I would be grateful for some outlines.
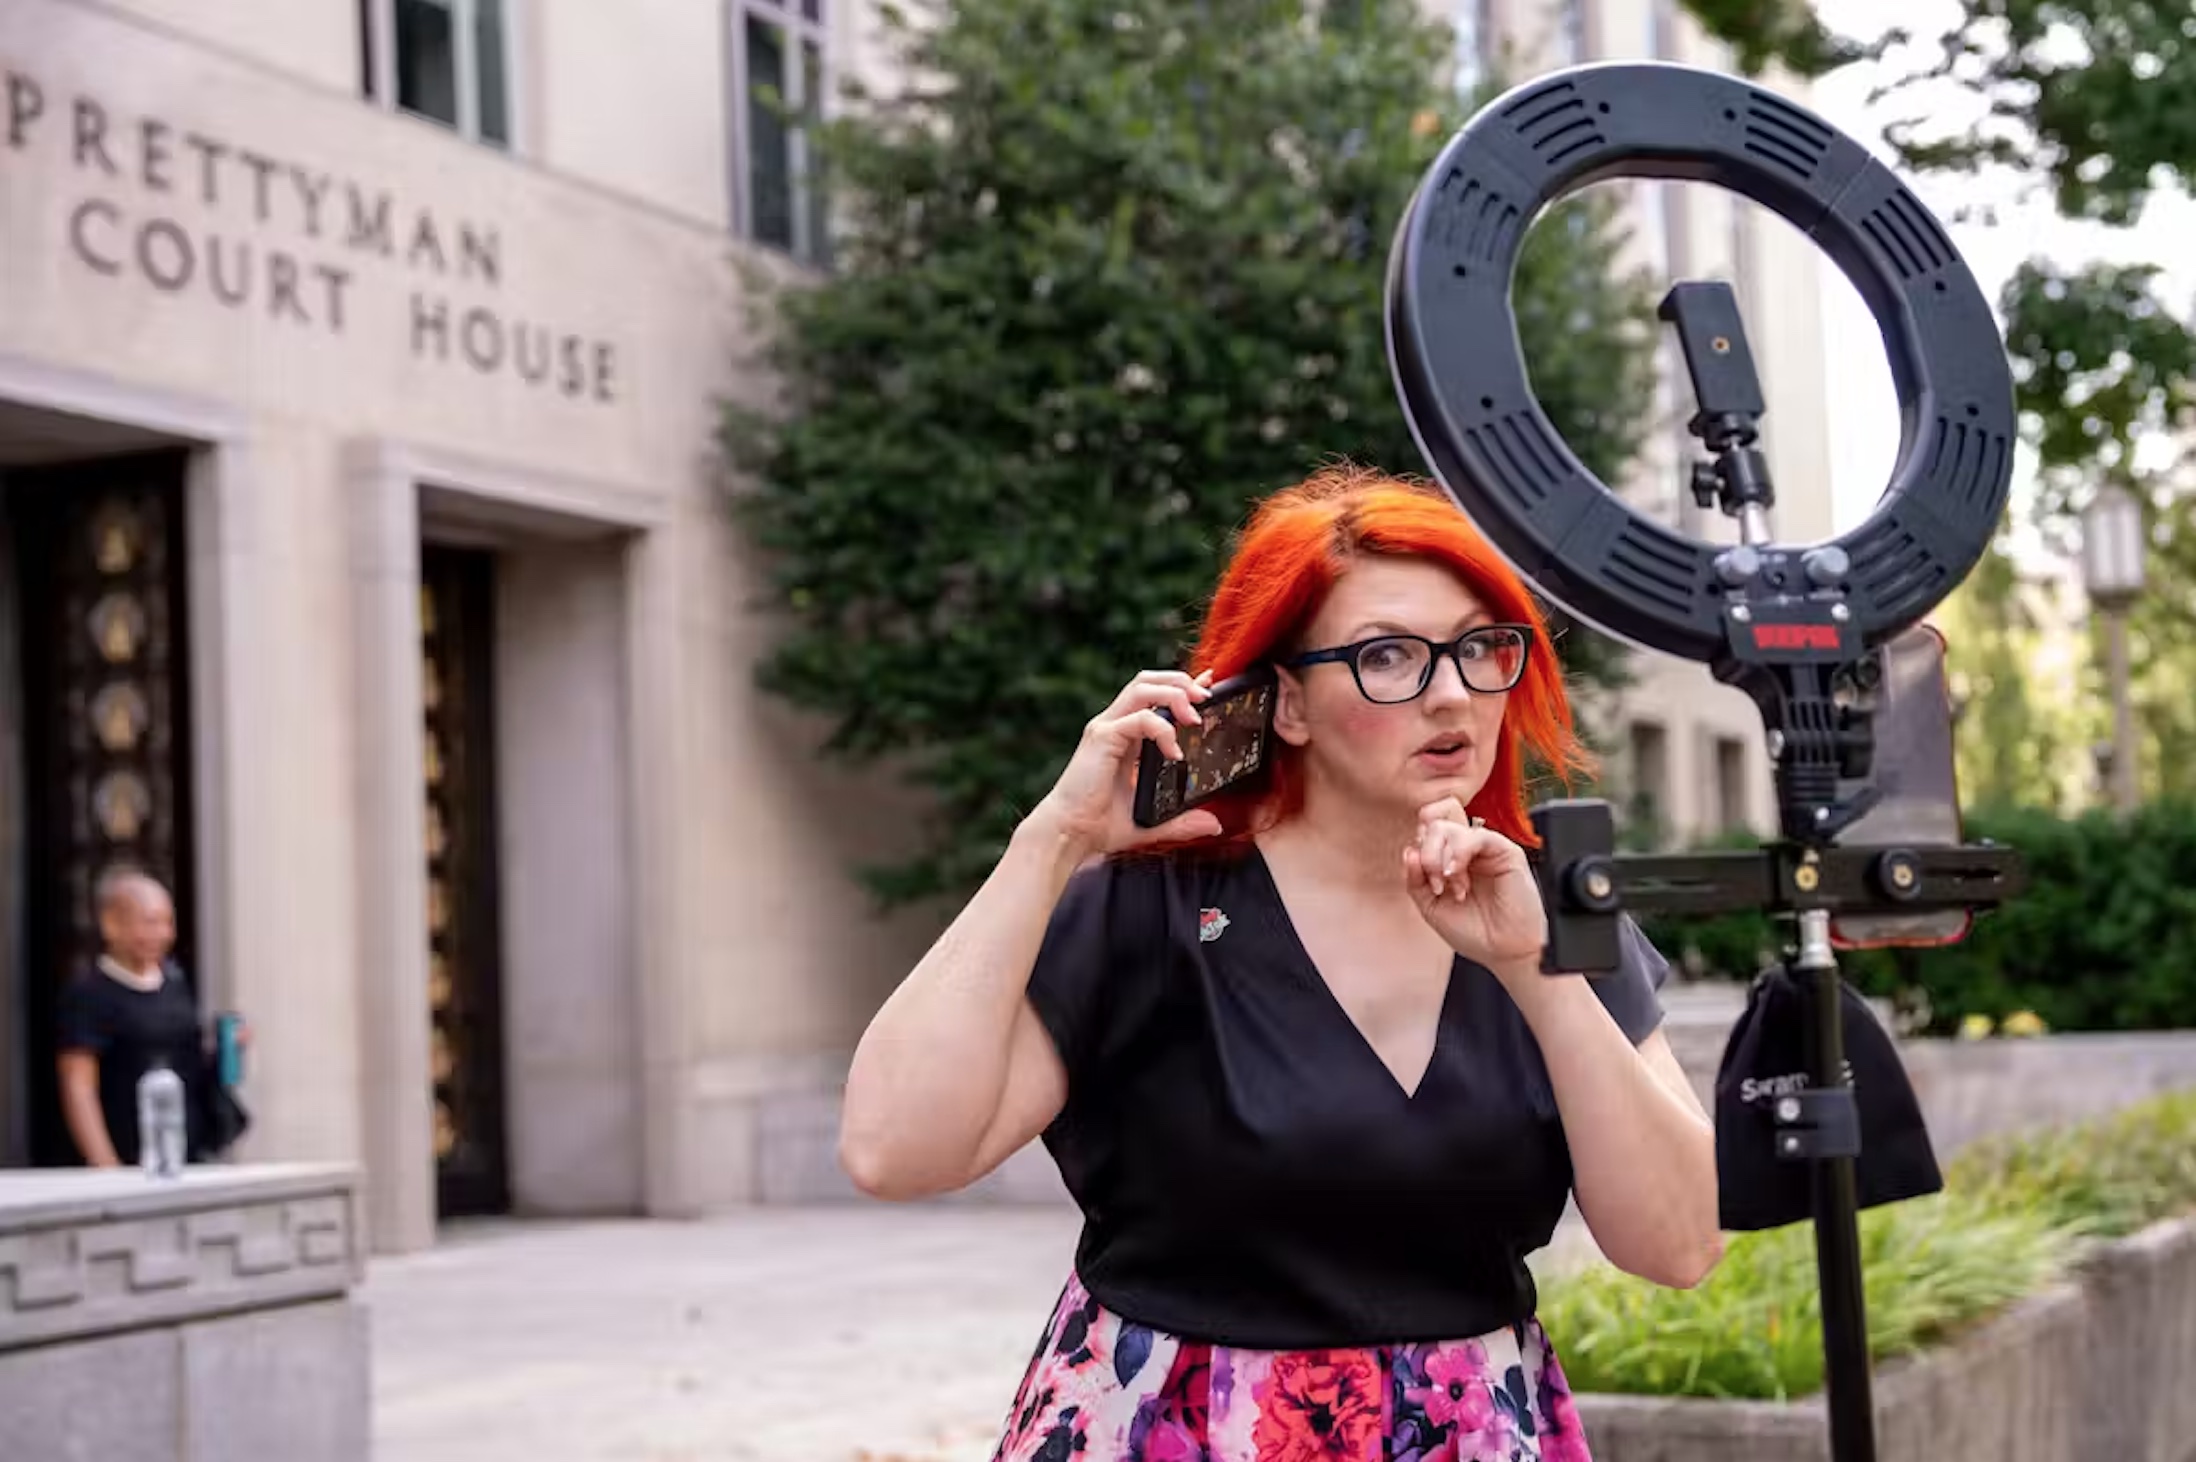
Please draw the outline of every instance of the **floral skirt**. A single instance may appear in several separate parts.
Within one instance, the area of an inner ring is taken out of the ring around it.
[[[1589,1452],[1559,1363],[1537,1321],[1471,1339],[1319,1351],[1265,1351],[1184,1341],[1122,1319],[1095,1301],[1078,1279],[1069,1279],[1015,1397],[994,1462],[1589,1462]]]

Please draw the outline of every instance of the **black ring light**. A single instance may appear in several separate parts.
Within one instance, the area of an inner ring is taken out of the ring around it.
[[[1767,547],[1743,597],[1839,598],[1861,643],[1872,647],[1917,622],[1967,575],[1988,545],[2009,494],[2015,424],[2011,375],[1988,301],[1937,220],[1887,168],[1828,122],[1790,101],[1735,77],[1663,63],[1601,63],[1566,69],[1514,89],[1484,108],[1452,139],[1422,181],[1396,233],[1386,281],[1388,350],[1405,417],[1433,473],[1505,557],[1564,610],[1614,636],[1698,662],[1725,655],[1736,585],[1716,564],[1725,547],[1680,536],[1630,508],[1574,456],[1531,393],[1509,291],[1524,233],[1545,207],[1594,182],[1625,176],[1712,182],[1764,205],[1817,243],[1856,287],[1881,328],[1900,405],[1902,437],[1890,484],[1867,522],[1820,547]]]

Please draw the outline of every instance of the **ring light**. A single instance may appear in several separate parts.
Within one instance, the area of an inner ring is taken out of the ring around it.
[[[1862,645],[1874,646],[1917,622],[1967,575],[1989,544],[2008,496],[2015,425],[2012,385],[1999,331],[1976,280],[1933,215],[1866,149],[1811,112],[1736,77],[1663,63],[1604,63],[1571,68],[1515,88],[1481,110],[1450,142],[1422,180],[1395,235],[1387,276],[1387,344],[1401,403],[1421,452],[1443,486],[1512,564],[1567,612],[1619,638],[1699,662],[1728,655],[1735,605],[1835,601]],[[1727,547],[1678,535],[1628,506],[1571,452],[1530,389],[1511,299],[1512,275],[1526,230],[1545,207],[1590,184],[1622,176],[1712,182],[1765,206],[1817,243],[1854,285],[1880,325],[1900,406],[1901,441],[1889,483],[1871,516],[1854,530],[1818,546],[1764,546],[1735,571]]]

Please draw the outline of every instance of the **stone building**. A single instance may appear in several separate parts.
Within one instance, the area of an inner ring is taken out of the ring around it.
[[[184,952],[207,1005],[250,1016],[251,1159],[358,1159],[376,1249],[431,1243],[440,1217],[493,1212],[679,1214],[842,1190],[829,1158],[835,1086],[859,1028],[919,947],[924,928],[873,920],[845,869],[905,819],[891,790],[824,775],[808,757],[815,732],[754,691],[747,671],[771,629],[747,604],[755,575],[724,515],[709,443],[718,400],[754,391],[734,264],[801,269],[822,241],[798,135],[775,123],[758,94],[819,95],[832,75],[876,71],[875,45],[844,0],[709,0],[547,5],[535,0],[16,0],[0,8],[0,1160],[49,1163],[67,1154],[51,1073],[54,990],[92,941],[89,884],[108,861],[143,861],[177,888]],[[1777,402],[1776,466],[1791,502],[1826,501],[1810,259],[1707,199],[1661,203],[1669,272],[1739,270]],[[1686,811],[1759,736],[1744,705],[1681,667],[1653,670],[1633,701],[1632,741],[1685,822],[1762,814],[1766,792],[1736,760],[1713,813]],[[1691,44],[1628,0],[1599,0],[1573,38],[1584,54]]]

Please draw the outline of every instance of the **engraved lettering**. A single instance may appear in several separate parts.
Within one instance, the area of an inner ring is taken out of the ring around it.
[[[69,231],[72,247],[79,257],[96,272],[113,277],[122,272],[122,265],[110,255],[94,252],[87,228],[88,221],[95,216],[103,217],[110,227],[119,227],[119,213],[115,206],[103,200],[91,199],[81,203],[73,210],[70,220]]]
[[[254,173],[255,216],[257,221],[264,224],[271,219],[271,180],[279,165],[275,160],[249,150],[239,150],[238,156]]]
[[[504,336],[496,317],[485,308],[476,307],[466,312],[462,329],[462,341],[466,357],[473,366],[485,374],[500,369],[504,354]]]
[[[423,212],[417,215],[412,239],[406,257],[407,264],[417,268],[423,255],[428,256],[434,271],[439,274],[446,272],[446,260],[440,239],[430,214]]]
[[[207,251],[210,286],[221,303],[234,307],[243,304],[250,292],[252,272],[252,252],[248,243],[237,243],[232,248],[224,248],[222,239],[209,239]],[[233,259],[237,279],[231,284],[226,261]]]
[[[434,353],[438,359],[447,359],[449,342],[448,313],[446,304],[415,291],[411,298],[411,337],[412,353],[416,356],[424,353],[423,341],[431,338],[435,346]]]
[[[553,348],[550,332],[545,327],[527,326],[516,332],[514,342],[514,357],[517,372],[522,379],[530,384],[540,384],[547,379],[552,362]],[[530,354],[530,345],[538,354]]]
[[[74,103],[74,156],[77,167],[85,166],[87,155],[94,157],[104,172],[111,177],[118,175],[118,169],[105,148],[106,113],[98,103],[79,96]]]
[[[44,96],[38,84],[28,75],[10,72],[7,81],[9,127],[8,134],[11,147],[20,150],[28,141],[30,124],[38,119],[44,112]]]
[[[304,204],[305,229],[308,236],[317,239],[321,236],[321,207],[332,182],[326,174],[312,175],[297,167],[288,170],[299,191]]]
[[[218,193],[216,164],[229,150],[225,144],[208,138],[194,131],[185,133],[185,143],[199,155],[202,201],[210,208],[218,205]]]
[[[355,248],[366,248],[387,258],[394,250],[390,199],[385,191],[374,195],[371,211],[367,209],[364,196],[356,184],[346,184],[349,207],[349,246]]]
[[[309,317],[297,295],[298,273],[296,260],[285,253],[273,253],[269,259],[270,290],[269,315],[281,316],[286,310],[301,322],[309,322]]]
[[[500,283],[500,235],[494,231],[476,232],[471,225],[461,224],[459,228],[460,275],[467,278],[478,276],[492,286]]]
[[[597,341],[594,345],[594,393],[596,401],[608,403],[615,399],[612,385],[614,352],[613,346],[608,341]]]
[[[345,321],[343,292],[351,278],[350,271],[322,263],[315,265],[315,272],[326,285],[327,316],[331,329],[336,333],[342,333]]]
[[[168,219],[154,219],[139,229],[136,252],[140,269],[155,286],[165,292],[175,292],[188,284],[195,270],[195,255],[190,238],[178,224]],[[165,243],[165,249],[156,248],[156,243]]]
[[[172,159],[170,148],[170,129],[167,124],[147,117],[140,122],[140,168],[143,185],[153,192],[170,192],[171,184],[167,169]]]

